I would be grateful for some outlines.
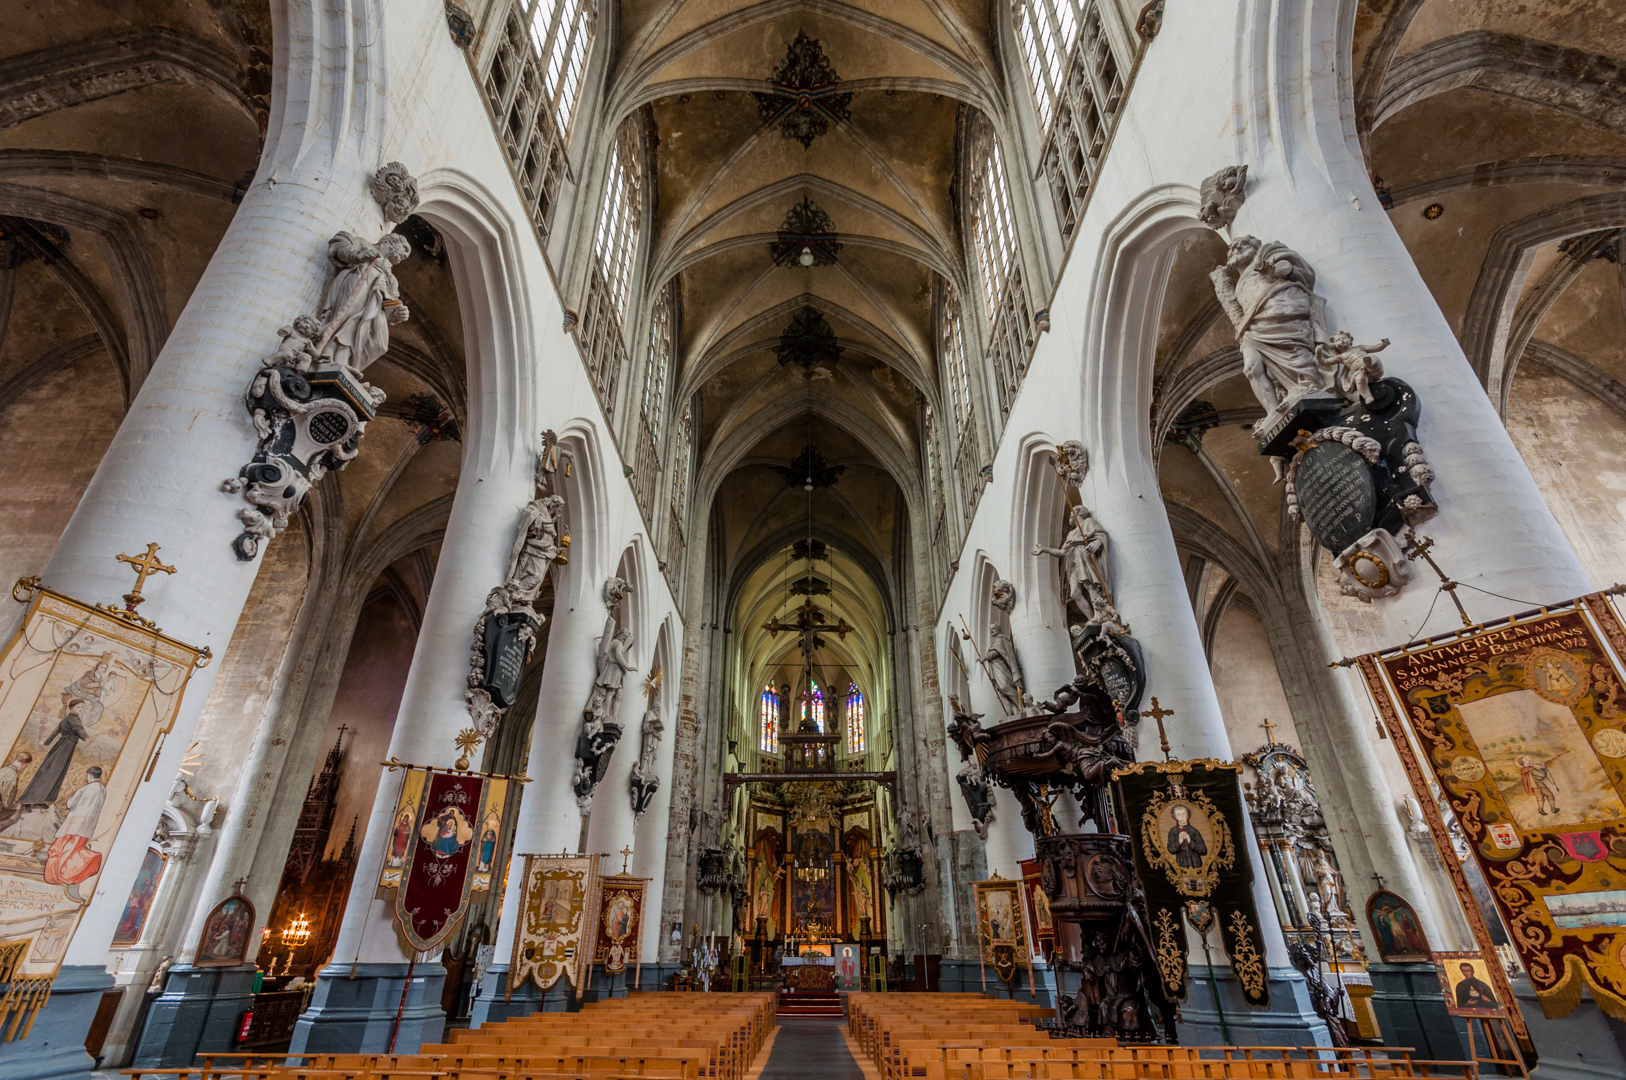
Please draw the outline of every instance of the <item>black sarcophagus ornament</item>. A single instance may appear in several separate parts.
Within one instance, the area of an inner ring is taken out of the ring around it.
[[[498,708],[507,709],[513,705],[524,669],[532,650],[540,623],[525,610],[488,615],[484,627],[485,657],[482,682],[478,688],[486,691]]]

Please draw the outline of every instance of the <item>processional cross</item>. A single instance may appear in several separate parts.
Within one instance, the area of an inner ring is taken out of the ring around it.
[[[178,571],[176,567],[163,564],[155,555],[161,546],[155,542],[150,542],[144,555],[134,557],[124,554],[116,555],[117,561],[130,564],[135,570],[137,577],[133,590],[123,596],[127,611],[133,612],[145,598],[142,593],[145,581],[152,572],[160,572],[172,575]]]
[[[1158,699],[1155,695],[1151,700],[1152,708],[1143,711],[1142,716],[1151,716],[1157,722],[1160,738],[1161,750],[1165,756],[1165,760],[1169,760],[1171,748],[1166,735],[1163,722],[1164,717],[1173,715],[1175,711],[1162,708],[1159,704]]]
[[[624,848],[619,852],[623,857],[623,866],[621,872],[621,876],[626,876],[628,868],[628,861],[632,852],[630,845],[624,845]]]

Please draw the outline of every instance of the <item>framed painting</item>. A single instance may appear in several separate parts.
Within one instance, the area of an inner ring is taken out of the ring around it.
[[[251,902],[239,893],[235,893],[215,906],[206,919],[193,963],[194,967],[217,967],[234,966],[245,962],[255,921],[255,910]]]
[[[1366,907],[1366,915],[1381,960],[1386,963],[1423,963],[1432,961],[1430,947],[1414,909],[1403,897],[1391,891],[1381,889],[1371,894]]]
[[[1475,1018],[1504,1018],[1507,1013],[1492,987],[1489,965],[1481,953],[1473,952],[1436,952],[1432,956],[1445,998],[1448,1013],[1457,1016]]]

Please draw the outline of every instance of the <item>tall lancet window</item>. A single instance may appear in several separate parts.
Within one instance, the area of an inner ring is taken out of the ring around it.
[[[866,728],[865,703],[863,695],[855,683],[849,685],[845,701],[846,731],[846,746],[848,755],[863,754],[866,750]]]
[[[968,259],[974,267],[986,317],[983,357],[994,376],[1000,410],[1007,415],[1020,386],[1036,336],[1018,255],[1010,190],[998,140],[987,118],[976,112],[968,125],[967,154],[963,162],[971,243]],[[974,470],[981,464],[967,461]]]
[[[670,290],[663,289],[658,297],[652,316],[650,343],[646,366],[641,406],[642,417],[653,439],[658,441],[662,433],[666,391],[673,349],[673,339],[670,296]]]
[[[801,718],[805,721],[811,719],[822,733],[824,729],[825,710],[822,690],[815,680],[810,680],[810,689],[803,694]]]
[[[774,687],[770,684],[763,689],[760,696],[759,731],[759,748],[762,753],[778,754],[779,720],[780,707]]]
[[[593,33],[593,3],[589,0],[531,0],[530,37],[541,61],[546,102],[560,131],[568,131],[577,101],[588,47]]]
[[[970,420],[971,406],[969,379],[964,339],[963,319],[958,295],[952,283],[944,283],[939,349],[942,360],[942,376],[948,385],[950,402],[958,426],[962,427]]]
[[[617,379],[625,364],[627,353],[623,324],[633,268],[638,256],[642,221],[645,144],[641,116],[635,115],[623,124],[611,148],[602,201],[595,229],[588,295],[579,338],[583,345],[595,385],[607,409],[614,398]]]
[[[1107,138],[1123,99],[1122,69],[1133,64],[1133,57],[1118,58],[1103,24],[1103,11],[1099,0],[1014,0],[1014,27],[1045,140],[1042,152],[1043,167],[1055,198],[1064,236],[1070,235],[1106,149]],[[1109,7],[1105,17],[1115,17]]]

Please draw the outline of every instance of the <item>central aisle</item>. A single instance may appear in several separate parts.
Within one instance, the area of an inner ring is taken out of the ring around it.
[[[835,1018],[788,1017],[780,1019],[766,1065],[757,1080],[806,1080],[812,1076],[822,1080],[864,1080],[864,1073],[853,1056],[843,1035],[844,1020]]]

